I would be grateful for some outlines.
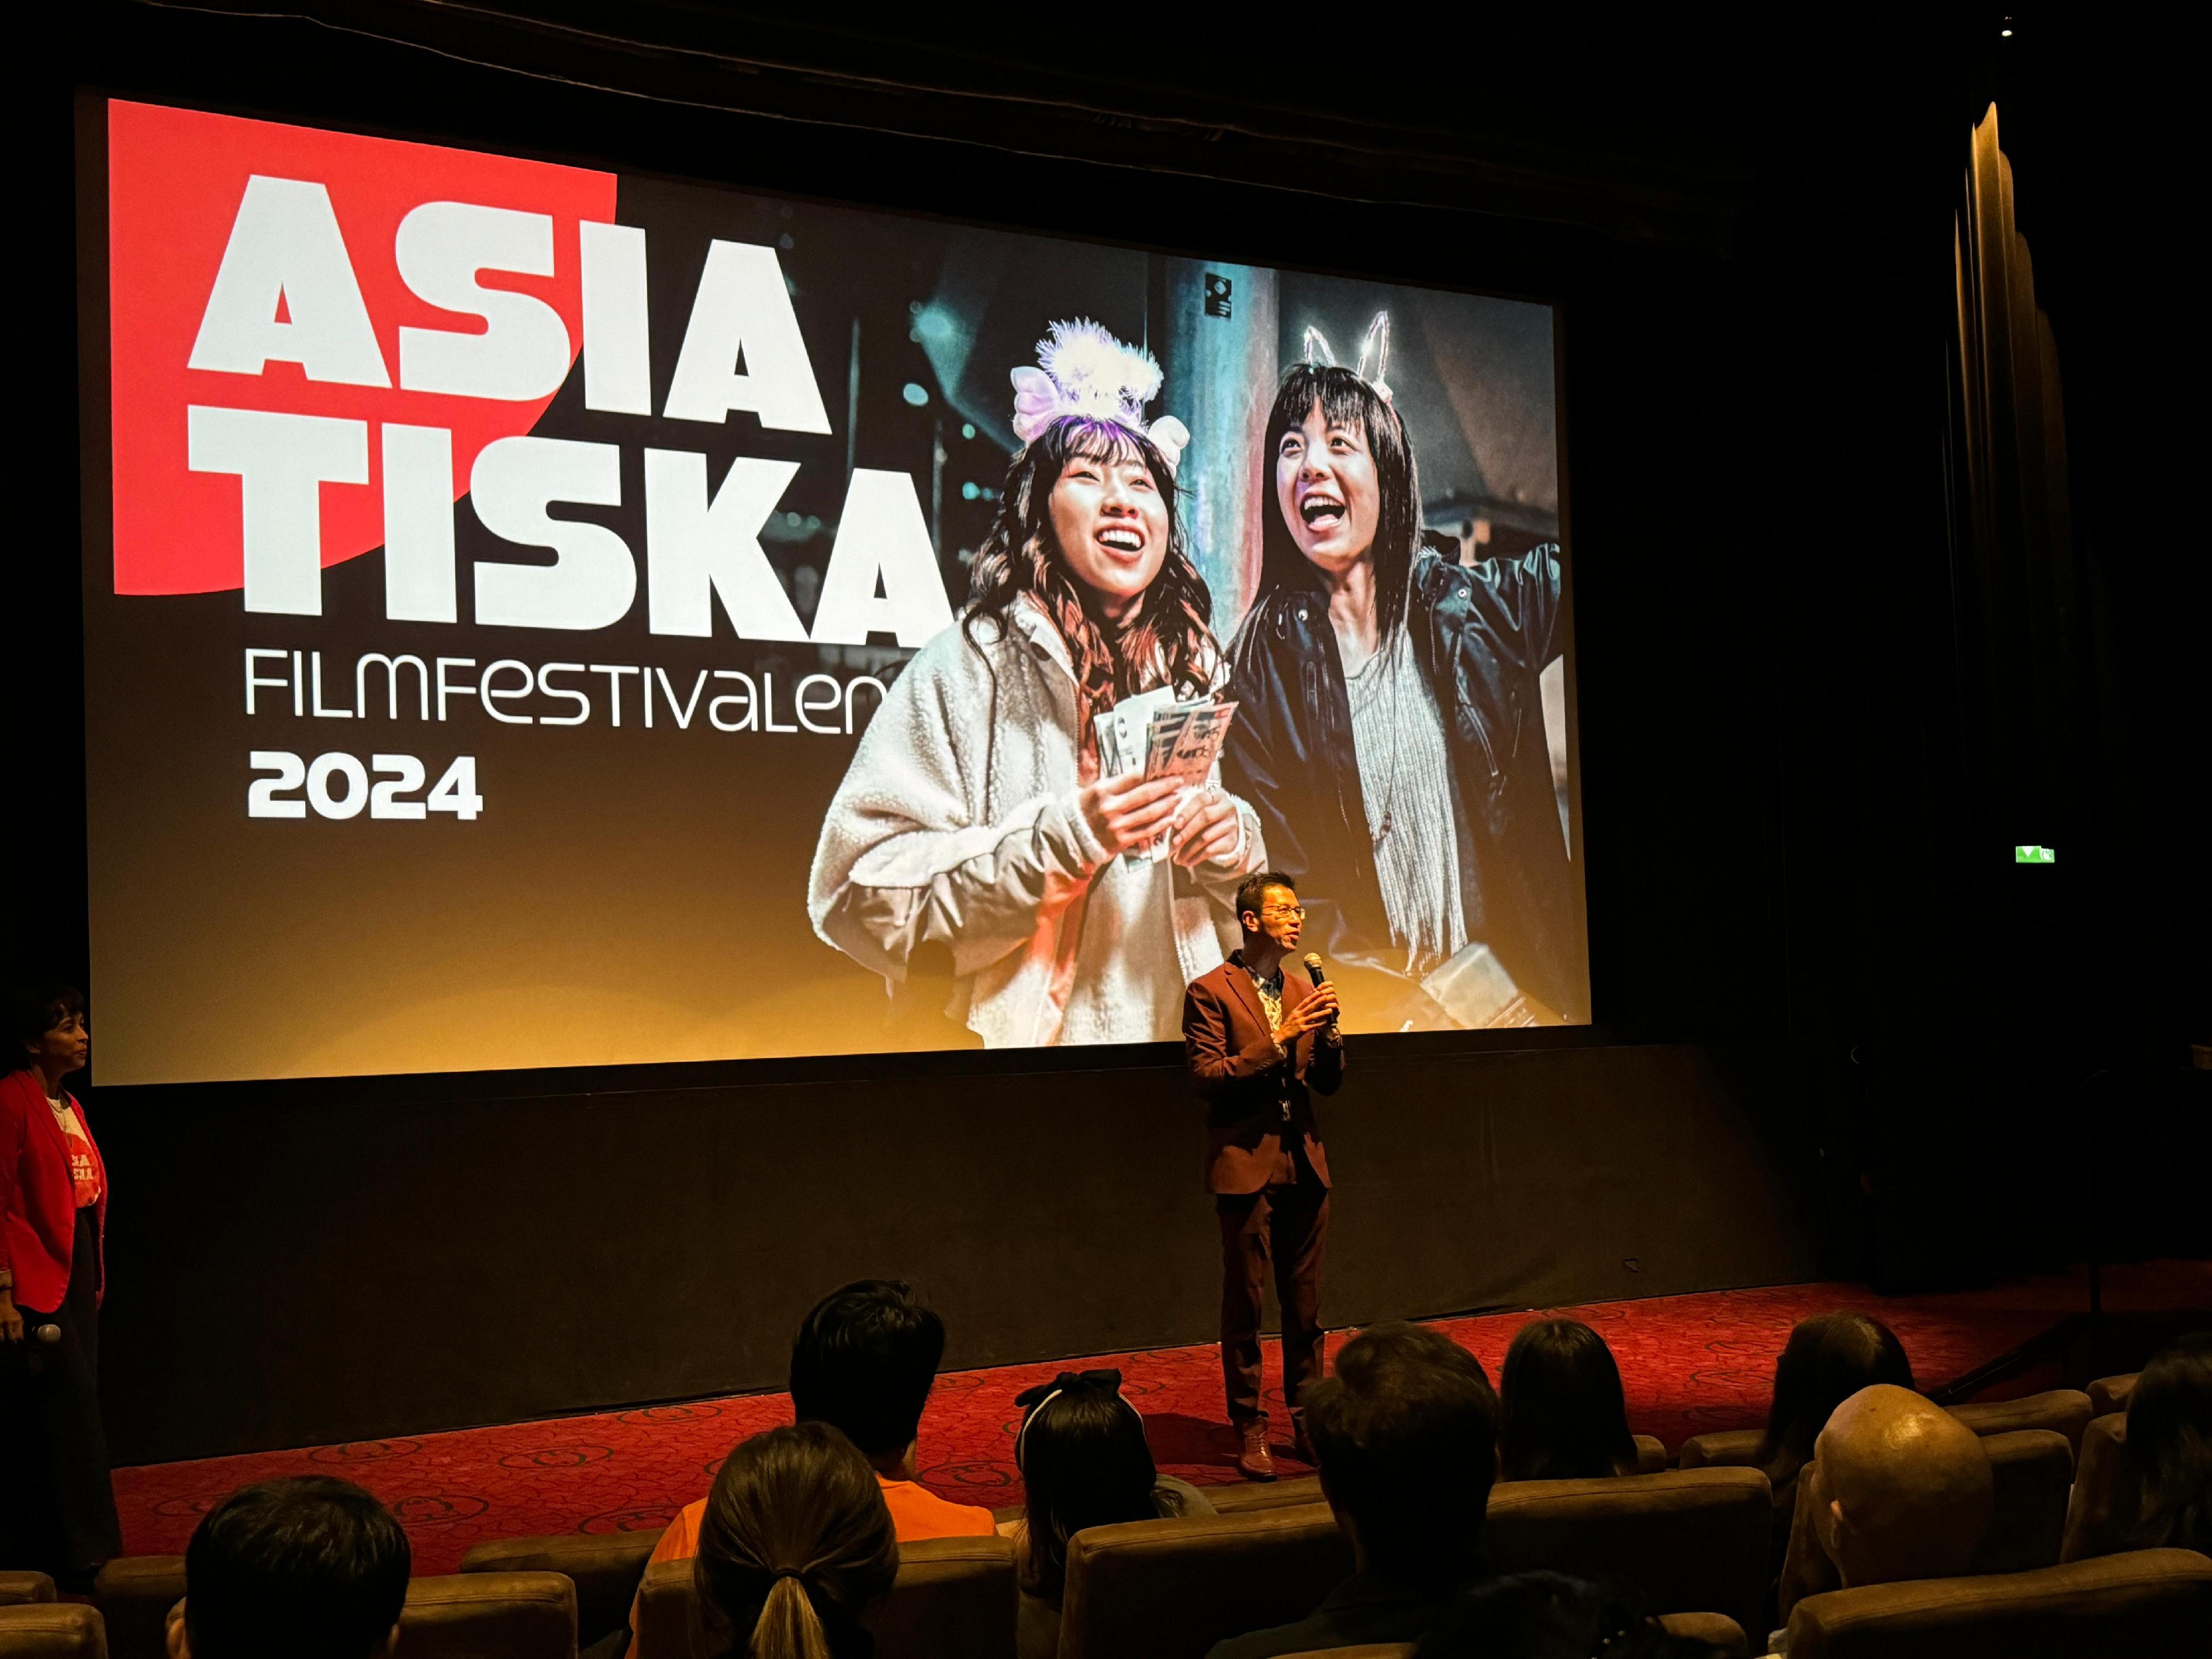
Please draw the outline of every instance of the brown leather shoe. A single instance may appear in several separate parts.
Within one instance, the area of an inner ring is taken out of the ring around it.
[[[1246,1479],[1259,1482],[1269,1482],[1277,1479],[1277,1470],[1268,1443],[1268,1425],[1264,1418],[1243,1425],[1242,1428],[1243,1449],[1237,1461],[1237,1468]]]

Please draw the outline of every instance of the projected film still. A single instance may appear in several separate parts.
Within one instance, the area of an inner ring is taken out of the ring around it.
[[[107,101],[82,211],[105,236],[106,308],[87,307],[88,459],[108,492],[88,520],[85,574],[93,969],[104,1084],[1174,1041],[1185,986],[1238,945],[1237,886],[1261,870],[1290,876],[1354,1032],[1480,1030],[1589,1019],[1553,327],[1547,305],[1073,240],[181,108]]]

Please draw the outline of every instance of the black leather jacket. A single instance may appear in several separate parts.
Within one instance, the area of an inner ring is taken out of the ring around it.
[[[1412,572],[1407,619],[1417,662],[1437,696],[1457,786],[1463,908],[1470,939],[1487,943],[1521,988],[1571,1021],[1589,1019],[1584,951],[1547,746],[1539,675],[1560,652],[1561,572],[1556,544],[1546,544],[1509,562],[1489,560],[1470,569],[1424,551]],[[1229,695],[1240,704],[1222,757],[1225,784],[1258,811],[1271,866],[1293,876],[1307,910],[1306,942],[1342,962],[1402,974],[1406,951],[1390,942],[1354,750],[1349,696],[1323,590],[1317,585],[1269,586],[1257,597],[1231,646]]]

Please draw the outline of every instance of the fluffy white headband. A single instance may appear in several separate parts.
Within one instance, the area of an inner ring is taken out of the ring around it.
[[[1014,432],[1026,444],[1062,416],[1073,416],[1114,422],[1146,434],[1161,452],[1171,473],[1191,439],[1188,428],[1177,419],[1166,416],[1147,426],[1143,418],[1143,405],[1158,393],[1164,375],[1150,351],[1123,343],[1096,321],[1054,322],[1048,337],[1037,343],[1040,368],[1018,367],[1010,372],[1015,395]]]

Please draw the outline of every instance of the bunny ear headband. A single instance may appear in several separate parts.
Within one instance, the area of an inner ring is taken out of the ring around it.
[[[1389,316],[1386,310],[1375,314],[1362,343],[1354,373],[1370,386],[1386,404],[1392,403],[1393,392],[1386,380],[1389,348]],[[1303,343],[1304,362],[1326,366],[1338,366],[1336,356],[1319,328],[1310,325],[1304,330]]]
[[[1187,427],[1171,416],[1146,425],[1142,407],[1158,392],[1164,376],[1150,351],[1123,343],[1096,321],[1054,322],[1047,338],[1038,343],[1039,368],[1018,367],[1010,372],[1015,394],[1014,433],[1027,444],[1057,420],[1068,415],[1114,422],[1145,434],[1159,449],[1172,474],[1191,438]]]
[[[1073,1388],[1086,1387],[1102,1389],[1118,1397],[1122,1375],[1118,1370],[1103,1369],[1077,1372],[1061,1371],[1052,1382],[1037,1384],[1018,1394],[1014,1403],[1026,1411],[1018,1437],[1014,1454],[1018,1469],[1022,1468],[1027,1428],[1048,1401]],[[1121,1401],[1133,1414],[1136,1409],[1125,1400]]]

